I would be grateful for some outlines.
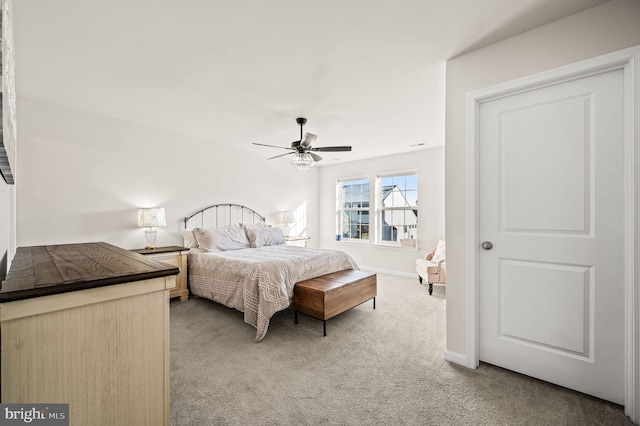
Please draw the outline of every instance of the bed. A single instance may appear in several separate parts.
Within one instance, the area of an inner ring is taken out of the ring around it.
[[[190,290],[193,295],[209,299],[244,313],[244,321],[256,328],[256,343],[265,338],[271,317],[277,312],[285,309],[291,304],[294,286],[298,282],[346,269],[360,269],[351,257],[340,251],[286,245],[282,229],[266,225],[264,216],[245,206],[234,204],[217,204],[197,211],[184,219],[185,228],[183,232],[185,246],[191,248],[188,257],[188,279]]]

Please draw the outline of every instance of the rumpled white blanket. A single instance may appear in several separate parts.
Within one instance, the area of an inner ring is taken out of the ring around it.
[[[266,335],[270,319],[274,313],[287,308],[291,303],[294,285],[298,282],[346,269],[360,269],[349,255],[337,250],[329,250],[283,245],[277,245],[218,252],[208,252],[198,249],[192,249],[188,256],[188,279],[191,293],[217,302],[244,312],[244,321],[257,328],[256,343]]]

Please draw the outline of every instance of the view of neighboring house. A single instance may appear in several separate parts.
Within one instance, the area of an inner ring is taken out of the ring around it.
[[[418,219],[417,198],[418,176],[412,175],[403,176],[382,177],[377,179],[376,186],[379,196],[375,198],[379,200],[374,204],[375,214],[380,220],[372,225],[376,227],[375,243],[385,243],[398,242],[403,239],[410,239],[417,240],[417,227]],[[370,182],[364,179],[340,183],[341,201],[339,234],[341,238],[363,240],[369,240],[371,236],[370,207]]]
[[[383,241],[398,241],[401,239],[417,239],[417,228],[418,212],[417,208],[413,208],[405,196],[406,192],[400,190],[396,184],[392,186],[385,186],[382,188],[381,213],[381,223],[382,229],[381,236]],[[417,199],[415,203],[417,206]]]

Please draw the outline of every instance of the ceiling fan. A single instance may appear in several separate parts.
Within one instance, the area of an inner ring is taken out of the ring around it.
[[[338,152],[351,151],[352,146],[313,147],[312,144],[317,138],[317,136],[308,132],[303,135],[303,126],[308,122],[306,118],[300,117],[295,120],[300,127],[300,140],[291,142],[291,147],[284,147],[258,143],[252,143],[255,145],[271,147],[289,150],[292,151],[283,154],[268,158],[269,160],[293,154],[295,156],[291,159],[291,163],[296,169],[303,170],[308,170],[314,163],[322,160],[322,157],[314,152]]]

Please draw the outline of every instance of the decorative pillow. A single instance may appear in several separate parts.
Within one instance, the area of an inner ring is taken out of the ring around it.
[[[430,252],[430,253],[431,258],[432,260],[435,255],[437,248],[433,247],[435,248]]]
[[[444,261],[446,258],[446,250],[445,241],[443,240],[438,240],[438,242],[433,256],[431,260],[431,261],[436,263],[440,261]]]
[[[251,247],[255,248],[263,246],[280,245],[285,243],[285,238],[282,229],[277,227],[247,227],[245,230]]]
[[[190,248],[194,248],[198,247],[198,245],[196,237],[193,231],[193,229],[186,229],[182,231],[183,241],[183,247]]]
[[[239,226],[232,225],[217,229],[194,228],[193,232],[194,232],[198,245],[198,247],[208,251],[224,251],[241,249],[250,247],[249,241],[244,229]]]

